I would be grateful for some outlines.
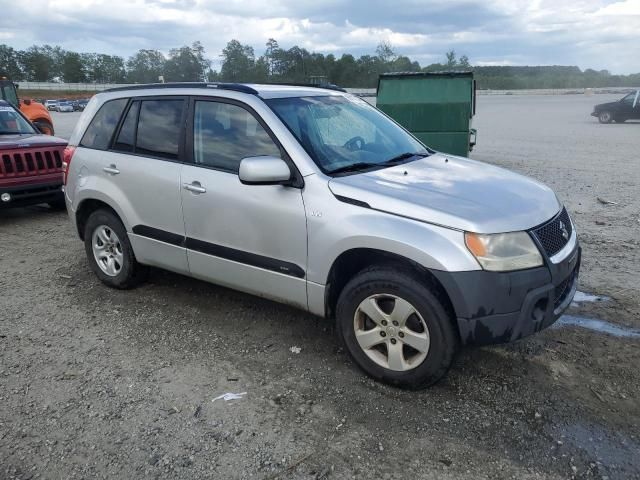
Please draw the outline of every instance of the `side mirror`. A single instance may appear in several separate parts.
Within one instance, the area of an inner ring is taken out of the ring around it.
[[[291,178],[291,170],[285,161],[280,158],[269,156],[258,156],[245,158],[241,160],[239,168],[239,179],[243,184],[252,185],[272,185],[285,184],[289,182]]]

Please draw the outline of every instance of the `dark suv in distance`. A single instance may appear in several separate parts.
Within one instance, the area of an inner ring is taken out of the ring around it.
[[[0,209],[4,208],[46,203],[55,208],[65,208],[64,197],[62,192],[63,176],[62,162],[64,149],[67,143],[65,140],[42,134],[16,109],[10,103],[0,100]]]
[[[630,119],[636,119],[640,120],[640,89],[630,93],[618,101],[600,104],[596,105],[591,115],[598,118],[600,123],[612,123],[610,122],[622,123]]]

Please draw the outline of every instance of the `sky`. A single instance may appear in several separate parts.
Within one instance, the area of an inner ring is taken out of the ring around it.
[[[0,42],[21,50],[33,44],[49,44],[80,52],[99,52],[127,57],[141,49],[157,49],[167,53],[172,48],[201,41],[215,68],[219,68],[221,51],[229,40],[234,39],[253,46],[257,55],[263,54],[268,38],[275,38],[284,49],[296,45],[312,51],[337,55],[347,52],[355,55],[372,54],[381,40],[390,42],[398,54],[406,55],[424,65],[444,61],[446,51],[453,49],[460,55],[466,54],[473,65],[576,65],[582,68],[606,69],[617,74],[640,73],[640,0],[372,0],[366,1],[316,0],[0,0]]]

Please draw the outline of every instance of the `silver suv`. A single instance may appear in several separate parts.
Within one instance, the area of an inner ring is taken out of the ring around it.
[[[105,285],[128,289],[144,278],[148,266],[159,267],[296,306],[317,315],[336,319],[339,336],[354,360],[369,375],[384,382],[410,388],[423,388],[444,376],[459,346],[514,341],[551,325],[569,305],[576,290],[581,251],[571,219],[551,189],[535,181],[493,166],[432,151],[378,110],[358,98],[333,89],[276,85],[220,84],[165,84],[113,89],[93,97],[79,121],[65,153],[66,201],[70,218],[84,244],[90,267]]]

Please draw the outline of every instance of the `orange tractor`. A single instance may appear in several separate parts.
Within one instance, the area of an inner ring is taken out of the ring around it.
[[[11,81],[1,76],[0,81],[0,98],[14,105],[43,133],[49,135],[54,135],[54,130],[51,117],[47,109],[41,104],[29,99],[25,99],[19,100],[17,94],[17,86]]]

